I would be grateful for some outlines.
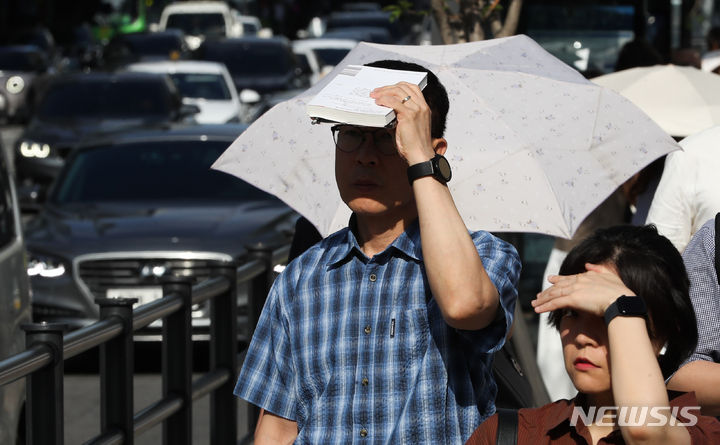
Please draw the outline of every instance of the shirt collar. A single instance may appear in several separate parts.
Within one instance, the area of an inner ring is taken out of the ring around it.
[[[332,267],[346,260],[352,255],[357,255],[367,260],[359,245],[356,235],[357,229],[356,217],[353,213],[350,218],[348,226],[338,234],[338,240],[341,244],[331,254],[328,261],[328,267]],[[419,224],[417,219],[406,228],[406,230],[399,236],[382,252],[376,256],[388,255],[392,251],[398,251],[410,258],[416,261],[422,261],[422,255]]]

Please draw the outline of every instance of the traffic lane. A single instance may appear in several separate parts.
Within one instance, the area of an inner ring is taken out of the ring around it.
[[[89,439],[100,434],[100,383],[98,374],[66,374],[64,381],[64,443],[73,444],[84,443]],[[134,413],[138,412],[161,398],[162,390],[162,379],[160,374],[134,374]],[[192,443],[196,445],[210,444],[210,408],[209,395],[194,401],[192,408],[193,419],[192,426]],[[136,437],[134,441],[135,445],[156,445],[162,442],[162,423]],[[238,408],[238,439],[245,437],[248,433],[247,422],[247,403],[237,398]],[[202,374],[193,374],[193,381],[197,378]]]

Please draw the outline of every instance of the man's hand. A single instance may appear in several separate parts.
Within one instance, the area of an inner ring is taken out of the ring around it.
[[[405,82],[401,82],[394,85],[377,88],[371,92],[370,96],[375,99],[376,104],[392,108],[395,112],[397,121],[396,132],[396,143],[399,155],[411,165],[426,161],[434,157],[433,139],[431,135],[431,111],[425,100],[420,88],[416,85]],[[406,97],[410,98],[403,102]]]

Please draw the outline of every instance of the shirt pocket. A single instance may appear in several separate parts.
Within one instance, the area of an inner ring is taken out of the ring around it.
[[[420,369],[422,358],[426,352],[430,335],[427,311],[427,307],[420,307],[406,310],[401,315],[395,326],[395,336],[396,344],[394,345],[397,352],[400,375],[403,380],[410,378],[416,375]]]

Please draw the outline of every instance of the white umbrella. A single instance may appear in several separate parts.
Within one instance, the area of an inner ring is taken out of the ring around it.
[[[570,237],[584,217],[630,176],[658,157],[678,148],[672,139],[634,105],[612,91],[593,84],[524,35],[515,37],[445,46],[401,46],[360,43],[325,79],[309,90],[274,107],[249,127],[214,164],[214,168],[233,174],[279,197],[306,217],[325,235],[346,225],[350,211],[341,200],[334,179],[334,146],[328,125],[311,125],[305,110],[306,104],[333,76],[349,64],[361,64],[380,59],[398,59],[418,63],[433,71],[447,88],[451,103],[446,134],[449,146],[446,156],[453,167],[453,178],[449,185],[461,214],[470,229],[534,232]]]
[[[654,66],[629,69],[597,77],[591,80],[596,84],[610,88],[624,96],[644,111],[671,136],[684,137],[720,123],[720,75],[700,70],[696,68],[671,65],[656,65]]]

